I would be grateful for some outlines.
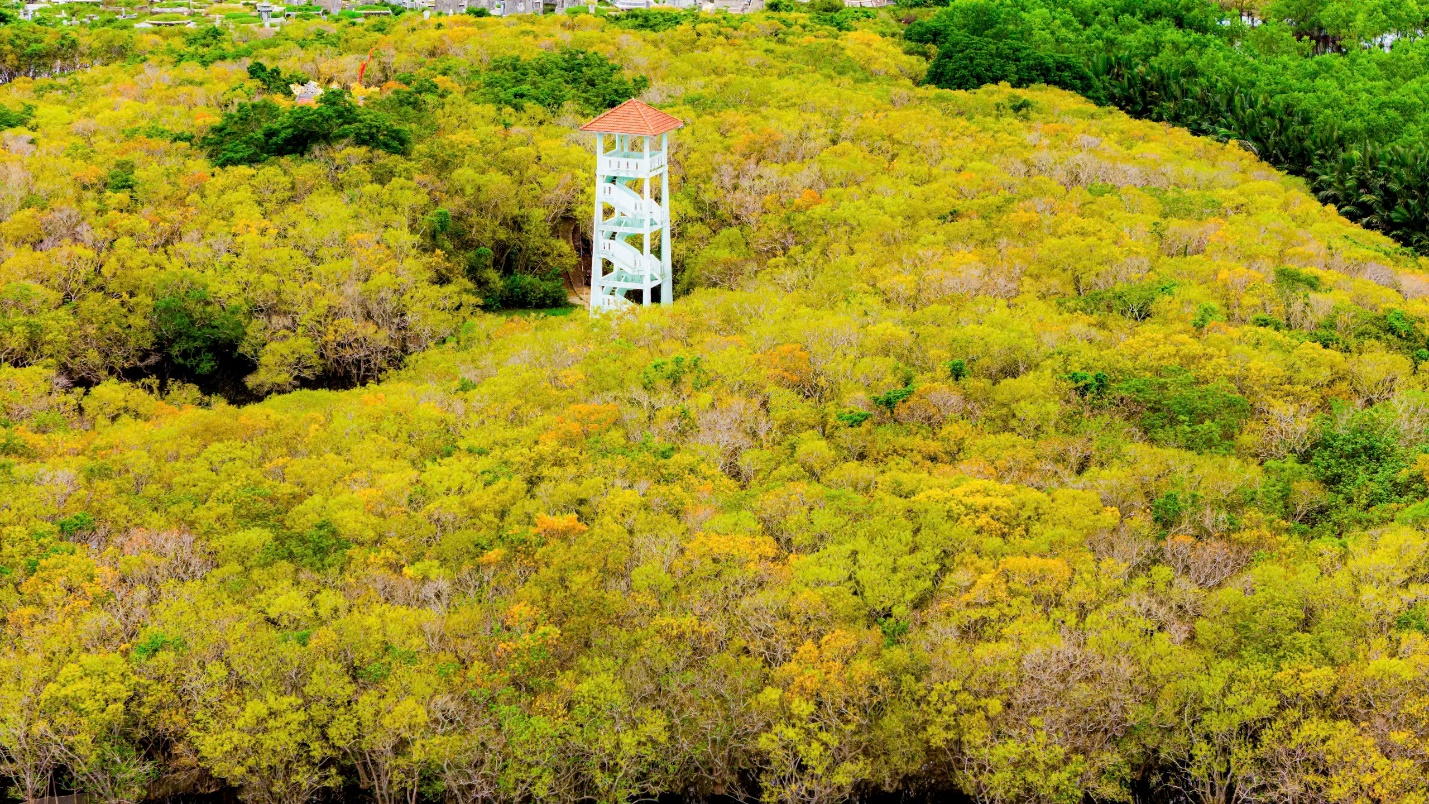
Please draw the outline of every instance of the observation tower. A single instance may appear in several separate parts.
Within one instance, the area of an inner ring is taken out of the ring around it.
[[[672,302],[673,291],[669,199],[668,153],[670,132],[683,126],[683,121],[632,98],[599,116],[580,128],[596,135],[596,175],[590,297],[591,312],[622,308],[637,302],[648,306],[656,295],[663,305]]]

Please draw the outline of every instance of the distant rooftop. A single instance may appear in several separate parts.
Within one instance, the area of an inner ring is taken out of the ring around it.
[[[319,96],[323,95],[324,91],[315,81],[310,81],[303,85],[291,84],[290,88],[295,97],[295,103],[299,105],[315,105]]]
[[[683,121],[637,100],[631,99],[608,111],[581,127],[582,131],[588,132],[626,134],[644,136],[656,136],[684,126]]]

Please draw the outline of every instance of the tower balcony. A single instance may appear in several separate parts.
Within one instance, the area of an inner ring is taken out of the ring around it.
[[[651,152],[647,157],[644,151],[612,151],[602,154],[599,158],[598,171],[601,175],[628,178],[642,178],[658,174],[666,169],[667,157],[664,152]]]

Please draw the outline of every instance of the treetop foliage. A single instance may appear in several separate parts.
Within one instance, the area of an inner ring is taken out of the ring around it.
[[[481,88],[476,97],[479,101],[520,110],[530,103],[557,112],[569,102],[579,114],[592,116],[634,97],[649,87],[649,80],[644,76],[626,77],[619,66],[598,54],[578,49],[566,49],[526,59],[515,55],[494,58],[480,79]]]
[[[1429,263],[1340,215],[1241,146],[1139,120],[1050,86],[937,89],[891,19],[812,12],[700,17],[653,32],[592,17],[395,19],[384,29],[299,21],[269,37],[204,44],[263,53],[203,62],[170,55],[180,32],[136,39],[153,60],[7,84],[0,105],[34,112],[0,157],[0,734],[0,769],[26,797],[57,783],[117,803],[211,779],[263,804],[311,801],[355,785],[378,802],[624,802],[665,793],[742,795],[776,804],[832,804],[885,790],[958,790],[983,802],[1125,801],[1151,788],[1206,802],[1423,800],[1429,480]],[[679,301],[629,316],[529,315],[490,310],[489,297],[540,300],[551,278],[576,269],[593,199],[583,106],[637,90],[686,122],[672,150]],[[317,125],[319,114],[382,115],[412,138],[399,153]],[[274,70],[344,87],[326,106],[296,107],[264,81]],[[223,142],[291,143],[258,164],[216,164],[206,147]],[[232,371],[268,398],[238,406],[196,384]],[[548,95],[552,63],[588,69],[590,94]]]
[[[1272,164],[1305,177],[1319,197],[1362,225],[1384,231],[1411,248],[1429,249],[1429,133],[1422,73],[1429,45],[1422,36],[1429,14],[1413,2],[1277,2],[1231,4],[1236,14],[1204,0],[1139,3],[1087,2],[1073,0],[953,0],[944,8],[907,26],[908,41],[939,48],[926,77],[931,84],[959,90],[1005,81],[1017,88],[1042,83],[1068,88],[1101,103],[1111,103],[1135,116],[1168,121],[1203,134],[1241,142]]]
[[[380,112],[364,109],[356,105],[347,91],[338,89],[326,91],[318,97],[315,107],[300,106],[285,110],[269,99],[241,104],[211,128],[197,144],[207,151],[212,163],[219,167],[260,163],[276,156],[305,156],[316,146],[342,142],[400,155],[410,151],[411,135]]]
[[[305,386],[342,386],[373,379],[411,353],[456,332],[465,310],[565,304],[567,273],[577,265],[570,235],[582,197],[572,191],[585,162],[579,145],[566,142],[557,115],[593,115],[642,91],[649,81],[588,48],[512,49],[479,64],[425,57],[401,64],[381,59],[365,73],[375,86],[344,88],[374,45],[357,29],[294,25],[275,38],[246,41],[219,28],[168,32],[131,43],[152,61],[141,67],[116,64],[69,76],[65,94],[52,94],[45,83],[14,82],[0,118],[10,128],[33,126],[11,149],[16,160],[4,206],[11,297],[25,301],[4,311],[0,331],[9,363],[54,366],[67,381],[90,384],[118,376],[194,382],[237,400]],[[313,79],[324,90],[315,105],[294,105],[289,86]],[[336,47],[350,53],[314,74],[302,54]],[[164,291],[180,277],[194,297],[176,304]],[[117,117],[97,110],[117,93],[123,100]],[[162,75],[140,92],[133,76]],[[515,121],[533,125],[512,136]]]

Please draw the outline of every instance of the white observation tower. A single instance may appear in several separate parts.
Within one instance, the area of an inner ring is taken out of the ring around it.
[[[632,98],[582,126],[581,131],[596,133],[596,174],[590,293],[591,312],[625,307],[635,302],[633,291],[639,291],[639,303],[649,305],[657,288],[660,303],[670,304],[673,295],[668,168],[669,132],[683,126],[683,121]]]

